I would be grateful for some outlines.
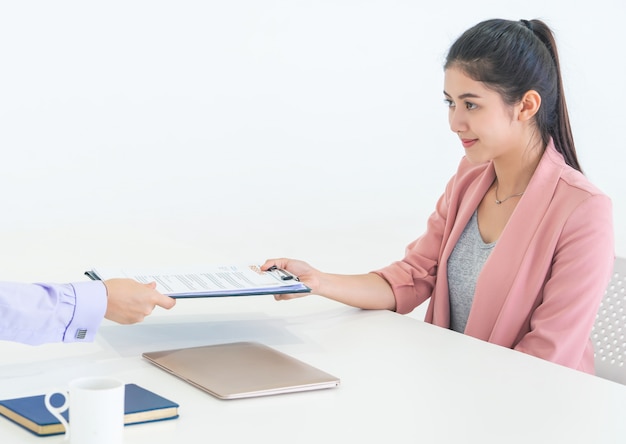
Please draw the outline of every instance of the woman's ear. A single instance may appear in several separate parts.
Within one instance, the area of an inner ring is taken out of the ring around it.
[[[528,90],[524,95],[521,100],[519,104],[519,112],[518,119],[522,121],[526,121],[531,119],[538,111],[540,107],[541,103],[541,96],[537,91],[533,90]]]

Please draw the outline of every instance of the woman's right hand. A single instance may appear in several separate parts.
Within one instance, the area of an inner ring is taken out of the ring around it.
[[[299,281],[311,289],[312,293],[316,293],[319,288],[319,277],[320,271],[314,268],[307,263],[299,260],[284,258],[279,258],[275,259],[268,259],[260,268],[265,271],[274,266],[280,269],[282,269],[298,277]],[[311,293],[295,293],[297,294],[286,294],[274,295],[275,300],[286,300],[304,296]]]

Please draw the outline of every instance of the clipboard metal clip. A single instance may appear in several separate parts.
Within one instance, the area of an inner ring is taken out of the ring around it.
[[[279,268],[275,266],[272,266],[266,271],[271,272],[277,274],[280,278],[280,279],[284,281],[291,280],[299,281],[298,277],[294,275],[283,269]]]

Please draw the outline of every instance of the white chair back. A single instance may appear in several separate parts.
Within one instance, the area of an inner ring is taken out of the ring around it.
[[[596,375],[619,383],[626,384],[626,258],[616,257],[613,275],[605,293],[593,327],[591,337],[594,348]]]

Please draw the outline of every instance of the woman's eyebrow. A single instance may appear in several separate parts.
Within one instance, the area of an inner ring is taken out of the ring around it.
[[[480,96],[476,94],[472,93],[464,93],[459,96],[459,99],[476,98],[480,98]],[[443,93],[445,96],[451,98],[451,97],[444,89]]]

